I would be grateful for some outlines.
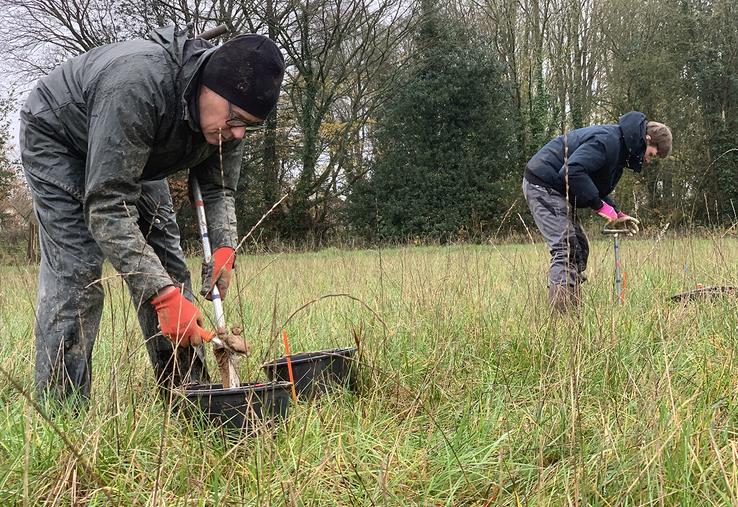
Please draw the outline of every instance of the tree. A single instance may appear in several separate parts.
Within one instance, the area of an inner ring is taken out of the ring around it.
[[[738,128],[738,7],[734,1],[719,0],[715,2],[690,2],[687,20],[694,42],[689,49],[686,73],[693,85],[693,92],[702,113],[701,131],[703,135],[703,155],[698,166],[699,175],[696,184],[697,194],[706,192],[719,204],[719,211],[724,213],[723,220],[733,221],[738,219],[735,215],[735,206],[738,201],[738,155],[735,151],[738,146],[737,138]]]
[[[12,92],[0,98],[0,231],[5,244],[13,243],[20,241],[27,230],[28,254],[29,260],[36,261],[38,239],[33,234],[38,233],[30,197],[20,173],[20,168],[12,153],[10,126],[11,115],[16,111],[17,103]]]
[[[421,27],[416,37],[414,61],[402,71],[403,84],[377,117],[375,148],[376,160],[369,178],[353,191],[350,215],[353,226],[368,238],[398,239],[419,236],[449,240],[465,234],[482,235],[497,227],[497,220],[508,207],[503,206],[519,183],[514,146],[515,128],[500,65],[484,42],[441,11],[429,0],[422,3]]]
[[[294,121],[285,136],[294,146],[297,158],[293,163],[292,188],[280,232],[283,237],[300,240],[308,236],[321,240],[330,228],[333,221],[329,218],[340,206],[340,198],[365,171],[367,150],[356,149],[366,142],[367,127],[379,106],[386,98],[396,75],[387,69],[398,59],[398,50],[410,29],[412,19],[408,14],[408,4],[402,0],[382,0],[369,3],[363,0],[324,0],[320,2],[280,2],[274,9],[281,22],[276,41],[284,48],[292,67],[285,88],[289,101],[289,110],[284,113]]]
[[[45,0],[0,0],[0,34],[5,46],[3,52],[5,56],[14,66],[14,71],[32,79],[49,72],[71,55],[75,55],[107,43],[123,40],[126,36],[121,30],[121,26],[116,15],[116,0],[71,0],[60,2]]]
[[[11,93],[3,97],[0,97],[0,199],[4,199],[9,195],[16,177],[16,164],[14,163],[10,154],[10,147],[11,136],[9,128],[11,115],[15,112],[16,103]]]

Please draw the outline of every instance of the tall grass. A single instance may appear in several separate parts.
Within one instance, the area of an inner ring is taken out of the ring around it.
[[[225,314],[249,336],[254,353],[239,366],[242,379],[261,379],[260,363],[283,353],[275,332],[286,323],[293,352],[361,344],[364,382],[358,392],[339,392],[317,402],[293,405],[288,419],[277,431],[229,441],[215,427],[199,431],[196,424],[174,414],[160,402],[127,291],[117,277],[106,279],[106,307],[95,351],[93,399],[87,411],[61,413],[48,420],[5,378],[0,378],[0,505],[74,504],[243,505],[738,505],[738,404],[736,400],[736,300],[729,297],[685,304],[667,303],[667,296],[700,283],[721,284],[735,282],[738,245],[733,238],[711,237],[622,240],[621,253],[627,279],[625,305],[616,305],[612,296],[613,253],[609,241],[593,241],[583,309],[577,317],[553,317],[544,299],[548,255],[544,245],[424,247],[239,257],[237,287],[229,293]],[[36,282],[34,269],[2,268],[0,365],[26,392],[31,390],[33,370],[33,312]]]

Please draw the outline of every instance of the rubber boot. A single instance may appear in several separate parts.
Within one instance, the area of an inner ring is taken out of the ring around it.
[[[581,293],[579,285],[571,285],[564,284],[549,286],[549,302],[552,308],[560,313],[567,313],[578,308],[581,301]]]
[[[572,286],[569,286],[570,296],[572,306],[578,309],[581,305],[582,300],[581,297],[581,284],[576,284]]]

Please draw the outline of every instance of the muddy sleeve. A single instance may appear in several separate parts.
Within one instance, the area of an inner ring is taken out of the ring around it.
[[[222,246],[236,247],[238,243],[237,224],[235,209],[235,193],[237,186],[243,157],[244,141],[227,143],[223,146],[222,165],[220,151],[216,152],[204,162],[192,170],[190,177],[197,179],[202,192],[210,240],[213,250]]]
[[[161,109],[166,103],[158,78],[142,67],[142,62],[131,56],[117,60],[102,71],[95,84],[87,93],[87,101],[89,124],[88,153],[86,166],[85,217],[92,236],[115,268],[125,279],[136,301],[148,301],[160,288],[173,283],[152,248],[148,245],[138,226],[138,212],[135,204],[141,193],[140,178],[151,151],[158,126]]]

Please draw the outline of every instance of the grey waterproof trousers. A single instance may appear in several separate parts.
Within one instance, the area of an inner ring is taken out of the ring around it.
[[[58,174],[84,173],[84,161],[74,157],[61,144],[58,150],[22,151],[25,175],[33,197],[34,209],[39,225],[41,260],[39,271],[35,332],[35,386],[40,397],[60,400],[75,396],[85,399],[90,395],[93,346],[97,337],[103,306],[103,286],[100,280],[104,257],[85,224],[83,205],[84,189],[72,181],[53,181],[56,171],[38,170],[65,164]],[[167,181],[142,182],[141,198],[135,205],[139,215],[139,227],[172,279],[183,287],[186,298],[193,300],[190,276],[180,244],[180,237]],[[171,341],[160,334],[156,312],[149,301],[133,301],[157,381],[162,388],[190,382],[208,382],[208,376],[201,348],[176,348],[176,358]],[[39,134],[31,124],[21,126],[21,143],[30,147]],[[43,141],[47,147],[50,140],[46,136]]]
[[[522,186],[524,196],[537,226],[544,238],[549,248],[551,259],[548,281],[550,287],[563,285],[574,286],[581,284],[587,278],[582,274],[586,270],[589,253],[588,239],[577,218],[576,209],[571,206],[563,195],[554,190],[531,183],[524,177]]]

